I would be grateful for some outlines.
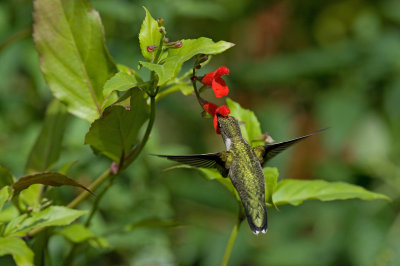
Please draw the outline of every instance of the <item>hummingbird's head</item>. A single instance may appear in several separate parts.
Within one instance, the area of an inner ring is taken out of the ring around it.
[[[229,139],[239,136],[240,138],[241,134],[240,127],[238,122],[235,118],[231,116],[225,117],[217,114],[218,120],[218,127],[224,140]]]

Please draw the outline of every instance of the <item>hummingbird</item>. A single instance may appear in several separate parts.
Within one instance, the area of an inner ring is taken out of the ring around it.
[[[238,120],[232,116],[225,117],[217,114],[218,127],[226,147],[226,151],[215,153],[184,155],[157,155],[157,156],[195,167],[206,168],[214,168],[218,170],[223,177],[229,177],[241,200],[250,228],[254,234],[266,233],[268,228],[267,213],[267,209],[265,201],[265,182],[262,168],[269,160],[293,144],[325,129],[318,130],[307,135],[292,139],[287,141],[251,147],[247,141],[242,136],[240,126]]]

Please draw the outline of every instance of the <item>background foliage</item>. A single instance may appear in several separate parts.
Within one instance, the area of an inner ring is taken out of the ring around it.
[[[260,120],[263,131],[268,131],[277,142],[330,125],[331,130],[297,146],[270,162],[270,166],[278,166],[281,178],[319,179],[350,182],[390,196],[394,201],[390,204],[384,201],[365,202],[359,201],[321,203],[309,202],[298,207],[280,206],[280,212],[270,211],[270,230],[265,236],[254,236],[245,225],[240,230],[230,261],[230,265],[398,265],[400,261],[400,223],[399,208],[400,174],[400,107],[399,51],[400,45],[400,6],[395,0],[373,1],[239,1],[122,1],[92,0],[92,4],[99,12],[104,24],[108,47],[115,61],[136,69],[136,62],[141,59],[137,36],[144,16],[141,6],[145,5],[155,17],[164,17],[170,40],[207,36],[216,41],[222,39],[236,43],[236,47],[215,58],[208,67],[210,71],[222,63],[232,69],[227,82],[231,88],[230,97],[245,107],[253,109]],[[154,130],[148,144],[138,160],[118,178],[102,202],[100,212],[94,216],[92,231],[105,236],[112,247],[79,249],[77,264],[117,264],[152,265],[156,264],[215,265],[220,262],[227,239],[234,223],[237,205],[234,200],[220,184],[204,180],[195,171],[183,170],[159,173],[172,163],[147,155],[151,153],[172,154],[214,152],[224,149],[220,136],[215,135],[211,120],[199,119],[199,108],[193,96],[186,97],[177,94],[160,101]],[[25,167],[45,167],[38,165],[24,165],[41,127],[47,106],[53,98],[40,73],[37,55],[27,29],[32,23],[32,2],[25,0],[0,2],[0,129],[0,162],[18,176],[23,176]],[[83,144],[90,123],[61,113],[60,118],[68,121],[59,167],[80,158],[67,172],[86,185],[109,166],[109,161],[101,156],[94,160],[89,146]],[[68,241],[77,241],[67,227],[57,236],[51,238],[50,251],[54,265],[59,265],[58,256],[67,252]],[[52,191],[56,204],[71,200],[78,191],[62,187]],[[6,47],[3,41],[18,32],[24,37]],[[12,263],[11,257],[0,257],[0,264]],[[147,224],[153,223],[156,228],[143,228],[143,219],[148,219]],[[128,223],[124,231],[115,230]],[[158,217],[166,221],[160,226]],[[99,240],[92,245],[102,246]],[[74,236],[83,237],[87,232]]]

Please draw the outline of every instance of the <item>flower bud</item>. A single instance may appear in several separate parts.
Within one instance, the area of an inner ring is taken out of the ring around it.
[[[154,45],[152,46],[147,46],[147,51],[149,52],[153,52],[158,46],[159,45]]]
[[[158,18],[157,21],[159,27],[163,27],[164,25],[164,19],[162,18]]]

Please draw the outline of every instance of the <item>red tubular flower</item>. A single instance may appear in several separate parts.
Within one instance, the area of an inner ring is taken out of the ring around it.
[[[204,110],[212,116],[214,117],[214,127],[216,131],[217,134],[220,134],[220,132],[218,128],[218,114],[223,116],[227,118],[230,113],[230,109],[226,106],[225,105],[221,106],[220,107],[212,103],[208,102],[203,105]]]
[[[221,76],[230,74],[229,73],[229,69],[226,67],[221,67],[216,70],[216,71],[208,73],[203,77],[201,82],[207,86],[211,86],[215,94],[218,98],[228,95],[229,91],[228,87],[225,82],[221,77]]]

